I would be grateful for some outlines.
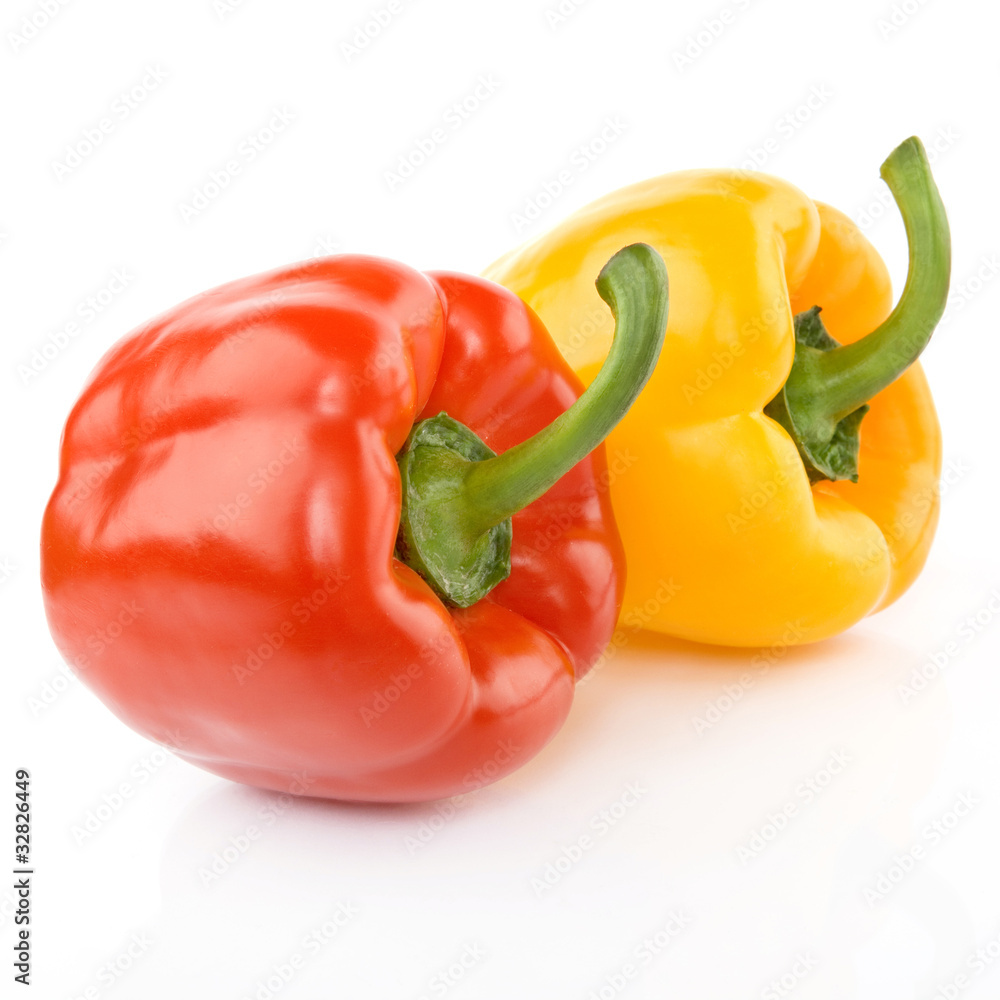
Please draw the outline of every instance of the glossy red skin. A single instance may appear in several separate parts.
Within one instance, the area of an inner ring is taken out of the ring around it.
[[[42,585],[51,632],[68,663],[124,722],[192,763],[236,781],[299,794],[370,802],[428,800],[478,788],[524,764],[555,735],[570,709],[575,679],[586,671],[612,636],[622,596],[625,562],[607,495],[603,448],[580,463],[544,496],[515,516],[511,577],[467,611],[444,606],[419,576],[392,557],[400,513],[400,486],[395,457],[415,421],[445,410],[501,452],[539,430],[575,401],[582,389],[537,318],[515,295],[483,279],[447,274],[428,276],[392,261],[342,255],[237,281],[184,303],[117,344],[101,362],[66,423],[59,480],[45,514],[42,537]]]

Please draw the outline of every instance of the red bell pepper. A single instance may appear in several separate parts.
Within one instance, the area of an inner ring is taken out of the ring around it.
[[[600,442],[628,407],[654,367],[666,322],[666,278],[661,259],[638,244],[615,255],[598,280],[620,330],[604,374],[585,395],[534,313],[511,293],[485,280],[453,274],[423,274],[395,262],[360,256],[333,257],[228,284],[184,303],[124,339],[102,360],[67,421],[59,480],[45,514],[42,535],[43,591],[52,634],[65,658],[123,721],[192,763],[239,782],[311,795],[356,800],[423,800],[476,788],[521,766],[551,739],[569,711],[575,679],[590,667],[612,635],[624,586],[623,554],[607,495],[608,472]]]

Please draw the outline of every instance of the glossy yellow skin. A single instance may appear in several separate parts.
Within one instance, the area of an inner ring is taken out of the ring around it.
[[[617,472],[609,487],[629,562],[622,622],[697,641],[740,646],[780,646],[816,641],[836,634],[895,600],[915,580],[925,561],[938,518],[941,434],[928,387],[919,363],[875,398],[862,425],[858,484],[821,482],[811,487],[795,446],[784,429],[761,412],[787,378],[794,350],[793,315],[818,304],[829,333],[843,343],[873,331],[892,310],[891,282],[882,259],[849,218],[778,179],[756,173],[704,170],[662,176],[622,190],[587,206],[546,235],[494,262],[485,275],[515,291],[536,310],[573,367],[588,385],[608,351],[614,323],[593,282],[605,261],[624,244],[647,241],[664,256],[670,280],[670,312],[665,345],[652,379],[607,442],[610,467]]]

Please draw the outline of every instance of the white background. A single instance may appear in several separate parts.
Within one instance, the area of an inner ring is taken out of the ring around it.
[[[741,999],[997,997],[1000,969],[974,957],[1000,954],[1000,641],[996,442],[998,187],[996,6],[983,0],[646,2],[585,0],[555,24],[556,0],[405,0],[361,51],[343,48],[387,0],[172,0],[70,0],[26,42],[12,38],[43,4],[5,0],[0,18],[4,148],[0,160],[0,283],[2,458],[3,794],[13,803],[13,768],[31,768],[34,806],[34,995],[45,998],[460,997]],[[611,188],[688,166],[760,165],[860,220],[902,286],[906,239],[877,171],[895,144],[914,132],[924,138],[952,221],[955,297],[924,359],[944,426],[948,478],[940,530],[924,575],[896,606],[822,646],[796,650],[762,673],[749,652],[704,648],[639,634],[579,692],[571,719],[553,744],[523,771],[458,803],[379,807],[296,801],[225,782],[166,756],[127,729],[61,666],[42,617],[36,548],[42,508],[55,481],[60,428],[90,369],[115,339],[160,310],[223,281],[335,249],[378,253],[418,266],[478,271],[512,246]],[[36,378],[20,378],[19,367],[72,320],[79,331]],[[185,221],[181,209],[231,159],[241,170],[207,208]],[[950,641],[958,651],[921,693],[905,701],[899,689]],[[446,138],[402,184],[387,177],[437,127]],[[558,172],[570,168],[574,180],[527,226],[520,218]],[[279,111],[293,120],[251,161],[243,145]],[[70,170],[55,168],[103,117],[114,127]],[[81,314],[118,269],[129,281],[90,322]],[[12,953],[11,889],[0,888],[4,956]],[[118,96],[147,81],[166,76],[123,116]],[[726,693],[747,670],[755,677],[734,704]],[[479,107],[463,116],[452,111],[480,86]],[[752,858],[739,855],[763,830],[770,839]],[[613,142],[594,144],[610,119],[618,124]],[[891,890],[874,901],[870,890],[892,875]],[[793,813],[776,836],[768,815]],[[893,865],[920,846],[909,873]],[[715,724],[697,731],[713,705]]]

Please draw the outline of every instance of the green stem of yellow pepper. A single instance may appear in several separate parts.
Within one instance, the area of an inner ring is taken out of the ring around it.
[[[895,149],[881,166],[881,174],[895,199],[905,225],[910,257],[906,284],[894,311],[876,330],[853,344],[838,346],[822,327],[818,307],[796,317],[796,350],[792,368],[781,393],[764,410],[786,428],[798,446],[811,479],[857,479],[858,428],[868,401],[907,370],[925,348],[946,307],[950,274],[950,233],[946,214],[922,143],[914,136]]]

